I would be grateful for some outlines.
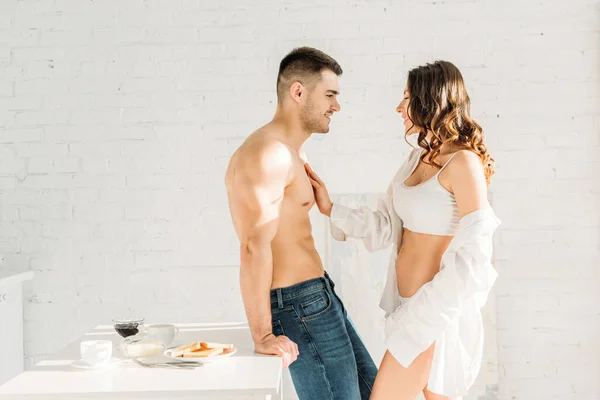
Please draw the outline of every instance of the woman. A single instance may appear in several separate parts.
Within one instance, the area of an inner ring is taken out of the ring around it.
[[[487,187],[493,174],[493,161],[483,142],[482,128],[470,117],[470,103],[460,71],[450,62],[439,61],[410,70],[403,98],[396,110],[404,119],[405,135],[417,135],[417,145],[394,177],[385,196],[380,201],[376,212],[364,207],[358,210],[332,203],[324,184],[307,164],[306,169],[314,189],[319,210],[330,218],[333,237],[345,241],[347,236],[361,238],[368,249],[373,251],[392,245],[394,249],[386,284],[380,305],[386,312],[386,350],[373,389],[371,399],[413,400],[422,391],[427,400],[447,399],[465,395],[479,372],[482,357],[483,331],[480,311],[495,280],[496,273],[491,264],[492,236],[500,222],[496,217],[487,200]]]

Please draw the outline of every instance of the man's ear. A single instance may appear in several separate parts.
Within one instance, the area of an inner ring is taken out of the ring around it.
[[[300,102],[303,96],[305,96],[305,89],[303,85],[298,81],[296,81],[291,84],[290,89],[290,94],[293,100],[297,102]]]

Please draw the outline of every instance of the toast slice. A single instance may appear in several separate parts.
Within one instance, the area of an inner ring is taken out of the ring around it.
[[[200,342],[202,347],[208,349],[213,349],[220,348],[226,350],[233,349],[233,344],[227,344],[211,342]]]
[[[187,358],[197,358],[208,357],[224,353],[222,348],[214,348],[212,349],[205,349],[193,351],[191,352],[187,352],[182,355],[182,357]]]
[[[191,352],[202,349],[202,345],[201,342],[193,342],[193,343],[177,348],[171,352],[171,355],[175,357],[179,357],[185,354],[186,353]]]

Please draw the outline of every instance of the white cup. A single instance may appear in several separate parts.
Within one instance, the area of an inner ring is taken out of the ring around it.
[[[108,363],[112,356],[112,349],[113,345],[112,341],[108,340],[91,340],[89,341],[82,341],[80,344],[80,351],[82,360],[88,364],[92,366],[97,366],[104,365]]]
[[[157,324],[155,325],[151,325],[144,328],[144,336],[160,340],[164,343],[165,346],[168,346],[173,343],[174,340],[179,331],[177,327],[171,324]]]

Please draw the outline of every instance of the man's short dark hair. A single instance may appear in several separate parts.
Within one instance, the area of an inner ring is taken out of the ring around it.
[[[326,70],[334,72],[337,76],[341,76],[343,72],[337,61],[323,52],[317,49],[309,47],[301,47],[294,49],[283,58],[280,64],[277,80],[277,96],[280,103],[284,98],[285,93],[293,82],[300,81],[303,85],[308,86],[319,80],[321,71]]]

